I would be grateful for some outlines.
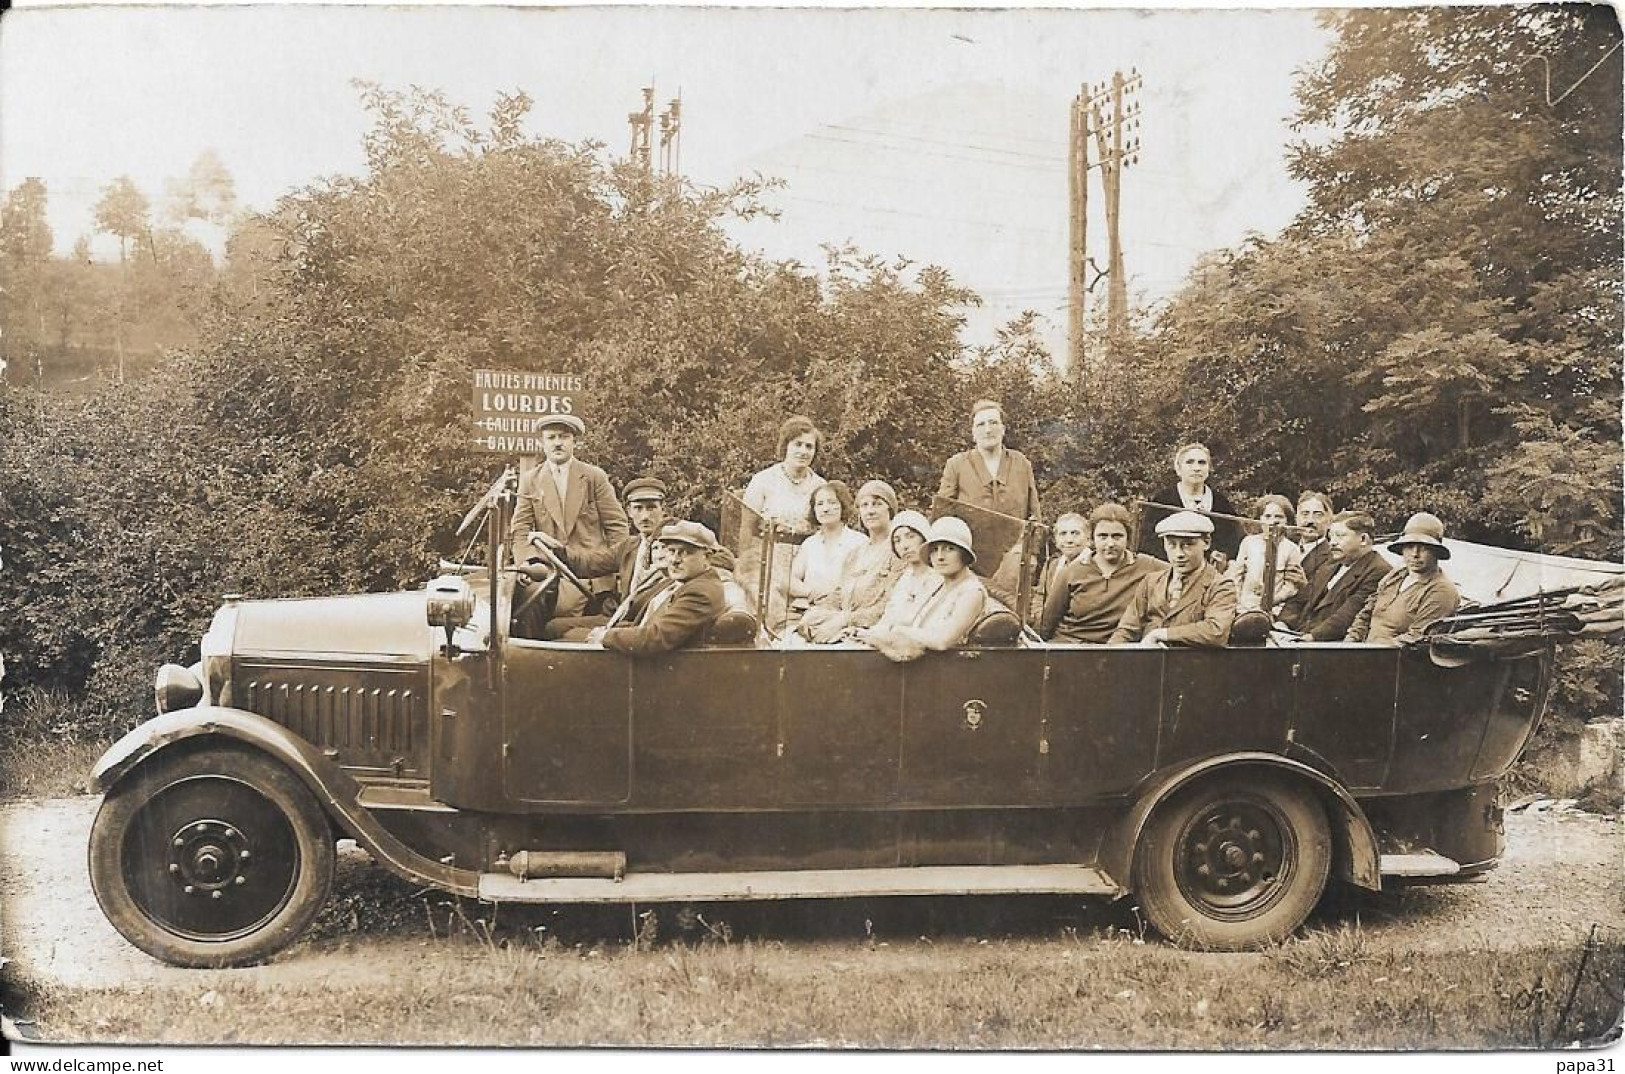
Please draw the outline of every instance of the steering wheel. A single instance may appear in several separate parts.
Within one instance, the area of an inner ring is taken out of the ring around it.
[[[543,542],[531,542],[530,547],[534,548],[541,556],[547,564],[555,570],[559,576],[570,582],[585,598],[592,599],[592,591],[584,581],[580,578]]]

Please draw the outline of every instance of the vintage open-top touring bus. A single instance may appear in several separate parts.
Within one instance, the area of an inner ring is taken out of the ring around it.
[[[1373,890],[1394,881],[1470,881],[1495,865],[1504,847],[1496,784],[1531,737],[1547,694],[1552,641],[1541,635],[1515,646],[1292,644],[1220,649],[1050,645],[1004,621],[979,624],[964,647],[901,664],[857,643],[789,648],[764,642],[751,608],[730,609],[695,647],[637,658],[585,644],[515,638],[509,625],[530,583],[504,567],[511,479],[481,499],[487,563],[450,572],[419,591],[313,599],[227,600],[202,639],[199,665],[159,673],[158,714],[111,747],[94,772],[104,799],[90,839],[91,882],[106,916],[136,947],[173,964],[214,967],[259,961],[291,943],[311,921],[329,892],[338,838],[352,838],[386,868],[414,882],[489,902],[652,902],[938,894],[1052,893],[1136,898],[1157,930],[1178,942],[1232,950],[1281,940],[1300,926],[1332,878]]]

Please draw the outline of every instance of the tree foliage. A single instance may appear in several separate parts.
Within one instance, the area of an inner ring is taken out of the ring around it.
[[[1329,15],[1338,37],[1326,58],[1299,81],[1301,141],[1290,150],[1291,171],[1308,185],[1309,203],[1283,235],[1211,255],[1153,326],[1165,385],[1177,386],[1178,404],[1151,406],[1145,416],[1209,441],[1225,468],[1221,479],[1252,493],[1322,486],[1394,523],[1412,510],[1433,509],[1458,535],[1596,557],[1618,555],[1620,539],[1621,131],[1619,27],[1609,8],[1575,7],[1435,7]]]

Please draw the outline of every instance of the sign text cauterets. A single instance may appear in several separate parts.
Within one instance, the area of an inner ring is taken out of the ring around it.
[[[492,370],[474,370],[472,412],[472,445],[476,450],[500,454],[543,455],[540,426],[551,416],[569,414],[579,417],[578,402],[584,390],[584,377],[576,374],[555,374]]]

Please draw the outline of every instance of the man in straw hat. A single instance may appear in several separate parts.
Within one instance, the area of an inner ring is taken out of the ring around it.
[[[1216,647],[1226,646],[1237,605],[1235,585],[1206,560],[1214,528],[1210,518],[1185,510],[1158,521],[1155,534],[1161,539],[1170,570],[1146,578],[1131,598],[1110,640],[1112,644],[1132,643]]]
[[[544,449],[544,461],[522,477],[510,535],[515,563],[521,567],[546,561],[538,555],[533,543],[540,543],[563,557],[567,565],[591,561],[596,553],[618,545],[629,534],[628,520],[603,469],[574,459],[578,438],[586,429],[581,419],[571,414],[557,414],[548,416],[539,430]],[[585,597],[572,586],[562,586],[555,611],[556,615],[577,615],[585,605]]]
[[[637,609],[626,624],[593,629],[586,640],[613,650],[638,655],[665,653],[696,642],[726,608],[723,584],[708,558],[719,549],[713,531],[698,523],[685,521],[667,524],[657,538],[669,558],[665,568],[670,580],[645,599],[635,594],[629,605]]]
[[[1460,603],[1459,591],[1439,567],[1439,561],[1450,558],[1450,551],[1443,541],[1444,525],[1437,516],[1424,512],[1412,515],[1399,538],[1387,547],[1403,557],[1405,565],[1392,571],[1383,578],[1350,627],[1346,641],[1374,644],[1394,644],[1415,640],[1435,621],[1454,614]]]

